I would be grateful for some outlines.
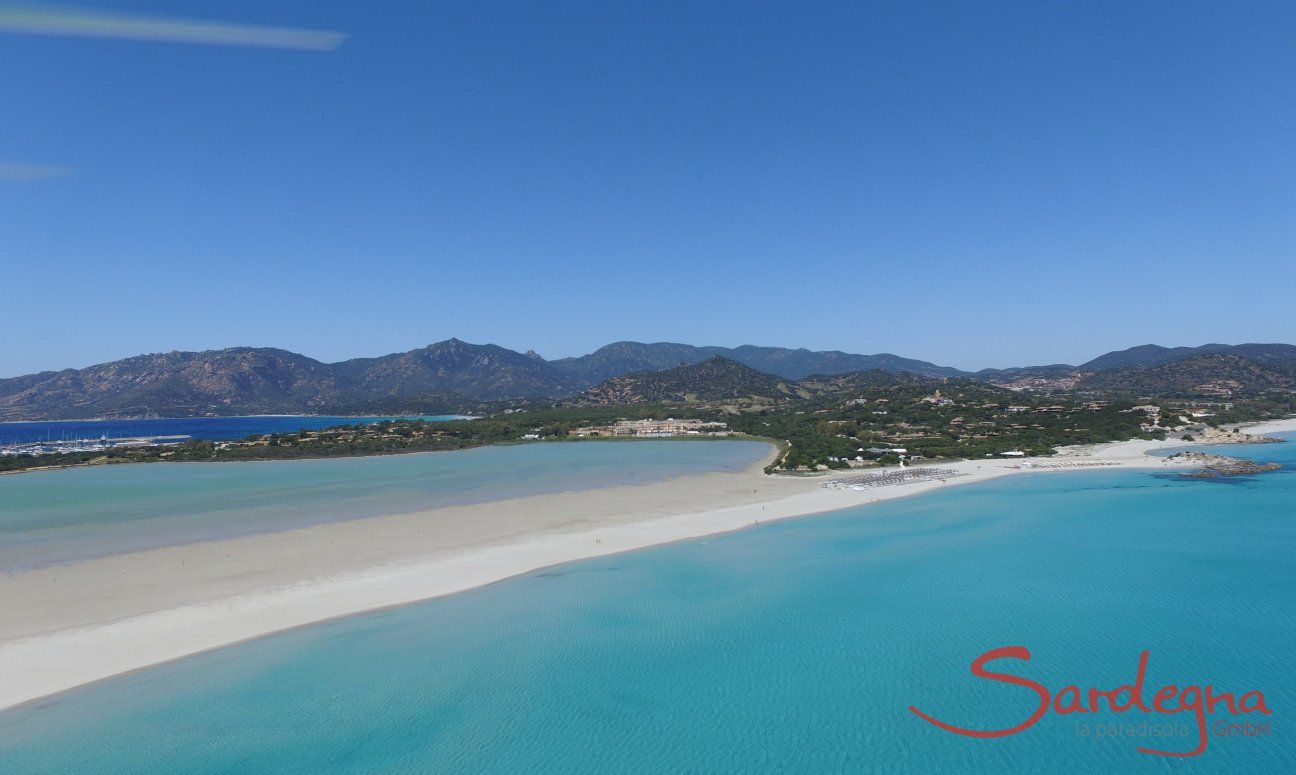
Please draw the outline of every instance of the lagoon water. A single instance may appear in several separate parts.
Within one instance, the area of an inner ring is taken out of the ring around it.
[[[389,456],[264,462],[135,464],[42,471],[0,477],[0,572],[12,572],[130,551],[288,529],[330,521],[407,513],[431,507],[482,502],[519,496],[659,481],[684,474],[740,470],[760,459],[770,449],[765,443],[734,440],[662,440],[645,442],[544,443]]]
[[[1135,471],[1091,471],[1022,476],[612,557],[571,563],[447,598],[305,628],[134,673],[0,715],[0,772],[73,772],[928,772],[932,773],[1083,772],[1296,772],[1296,613],[1296,443],[1230,450],[1288,464],[1288,470],[1227,483],[1183,480]],[[1204,755],[1175,761],[1136,752],[1138,746],[1188,751],[1197,741],[1189,716],[1050,714],[1022,734],[995,740],[974,740],[935,729],[906,710],[912,705],[961,727],[1003,728],[1025,720],[1038,702],[1031,690],[972,678],[967,665],[984,650],[1025,645],[1034,658],[991,665],[1057,689],[1068,683],[1111,689],[1134,680],[1140,652],[1150,650],[1147,698],[1165,683],[1211,685],[1235,692],[1262,690],[1273,713],[1269,736],[1211,737]],[[1097,736],[1097,726],[1146,721],[1173,727],[1170,737]]]

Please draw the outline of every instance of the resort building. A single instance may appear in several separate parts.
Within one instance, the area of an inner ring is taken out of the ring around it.
[[[649,419],[639,420],[619,420],[611,425],[599,426],[588,426],[574,429],[569,434],[578,437],[636,437],[641,438],[666,437],[686,435],[728,435],[728,425],[722,422],[709,422],[698,419],[680,419],[668,418],[664,420]]]

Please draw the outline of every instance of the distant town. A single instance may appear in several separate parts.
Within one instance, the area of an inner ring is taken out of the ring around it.
[[[582,426],[571,430],[568,435],[579,438],[604,437],[620,437],[655,438],[696,435],[728,436],[730,432],[727,423],[697,419],[682,419],[669,418],[662,420],[653,419],[631,420],[619,420],[611,424]],[[525,434],[523,438],[540,438],[539,434]]]

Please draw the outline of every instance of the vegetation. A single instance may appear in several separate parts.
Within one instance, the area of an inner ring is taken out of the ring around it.
[[[1227,399],[1254,398],[1275,393],[1292,393],[1296,388],[1296,379],[1289,364],[1264,362],[1229,353],[1217,353],[1146,367],[1118,368],[1092,373],[1079,380],[1075,389],[1083,391],[1098,391],[1136,396]]]
[[[54,466],[131,462],[272,460],[445,450],[529,440],[569,440],[577,428],[608,425],[620,419],[689,418],[725,423],[735,432],[778,442],[781,452],[776,466],[786,471],[896,464],[901,449],[909,459],[979,458],[1017,451],[1030,455],[1050,455],[1058,446],[1144,438],[1164,438],[1168,429],[1193,431],[1193,427],[1250,421],[1296,413],[1296,393],[1284,387],[1262,389],[1263,385],[1282,384],[1284,369],[1224,352],[1149,366],[1112,369],[1105,375],[1136,374],[1126,382],[1101,389],[1091,380],[1071,389],[1012,390],[967,377],[936,377],[877,370],[790,380],[767,374],[723,357],[663,370],[616,377],[566,400],[530,399],[476,404],[487,416],[471,421],[437,422],[407,420],[256,437],[233,442],[195,441],[177,445],[36,456],[0,456],[0,472]],[[1148,398],[1147,380],[1163,379],[1164,394]],[[1220,375],[1254,378],[1244,390]],[[1242,399],[1220,391],[1244,393]]]
[[[874,385],[845,402],[825,400],[807,402],[807,408],[793,411],[765,410],[729,418],[729,424],[736,430],[788,440],[790,447],[780,465],[787,470],[816,467],[843,468],[865,464],[888,464],[898,462],[898,455],[887,450],[904,448],[906,456],[934,459],[975,458],[1016,450],[1033,455],[1051,454],[1057,446],[1155,437],[1157,433],[1143,430],[1144,415],[1128,403],[1105,404],[1049,401],[1014,394],[967,381],[948,381],[940,385],[895,383]]]
[[[571,429],[593,422],[610,422],[621,418],[638,419],[662,416],[663,408],[644,406],[632,410],[592,409],[577,413],[566,409],[510,410],[490,417],[457,421],[392,420],[368,424],[340,426],[312,431],[258,435],[235,441],[193,441],[161,446],[120,447],[102,451],[0,456],[0,473],[69,466],[151,462],[218,462],[363,456],[462,449],[498,443],[519,443],[525,434],[547,439],[567,439]],[[672,410],[674,417],[701,417],[698,413]]]
[[[409,452],[459,449],[491,443],[495,440],[481,433],[468,422],[430,422],[419,420],[398,420],[370,424],[342,426],[315,431],[259,435],[236,441],[211,441],[199,440],[164,446],[120,447],[104,451],[80,452],[0,457],[0,472],[57,466],[169,461],[174,462],[266,460],[376,455]]]
[[[1216,427],[1223,425],[1251,422],[1274,418],[1287,417],[1296,414],[1296,394],[1286,394],[1279,393],[1231,402],[1221,402],[1176,400],[1164,401],[1163,413],[1176,417],[1181,417],[1187,412],[1194,409],[1205,409],[1211,416],[1198,419],[1200,423]]]
[[[680,366],[662,371],[636,373],[610,379],[584,393],[568,403],[575,406],[641,404],[687,404],[725,400],[741,403],[767,403],[791,397],[789,382],[720,356],[716,356],[701,363]]]

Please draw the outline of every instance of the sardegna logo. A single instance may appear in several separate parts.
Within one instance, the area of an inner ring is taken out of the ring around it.
[[[1150,703],[1145,699],[1145,680],[1150,653],[1147,649],[1141,653],[1134,682],[1105,691],[1095,687],[1084,690],[1078,685],[1069,684],[1053,692],[1043,684],[1017,675],[987,669],[987,663],[1002,659],[1031,660],[1030,650],[1021,646],[1007,646],[986,651],[971,662],[971,673],[978,678],[1030,689],[1037,697],[1022,723],[1003,729],[973,729],[942,720],[913,706],[908,709],[923,720],[945,731],[972,738],[987,739],[1008,737],[1024,732],[1037,723],[1050,711],[1063,716],[1104,713],[1122,714],[1134,710],[1178,719],[1183,714],[1191,714],[1193,725],[1174,725],[1196,740],[1189,750],[1169,750],[1140,746],[1136,749],[1143,754],[1172,757],[1195,757],[1207,751],[1210,727],[1207,717],[1219,711],[1235,716],[1260,714],[1256,722],[1232,723],[1220,718],[1214,722],[1214,734],[1219,737],[1239,735],[1252,736],[1270,734],[1270,722],[1261,719],[1272,714],[1262,692],[1254,689],[1240,695],[1216,689],[1213,685],[1163,686],[1152,695]],[[1116,730],[1134,726],[1106,725],[1094,737],[1115,736],[1139,737],[1144,735],[1118,735]],[[1090,727],[1086,724],[1083,731],[1077,723],[1077,734],[1090,736]]]

